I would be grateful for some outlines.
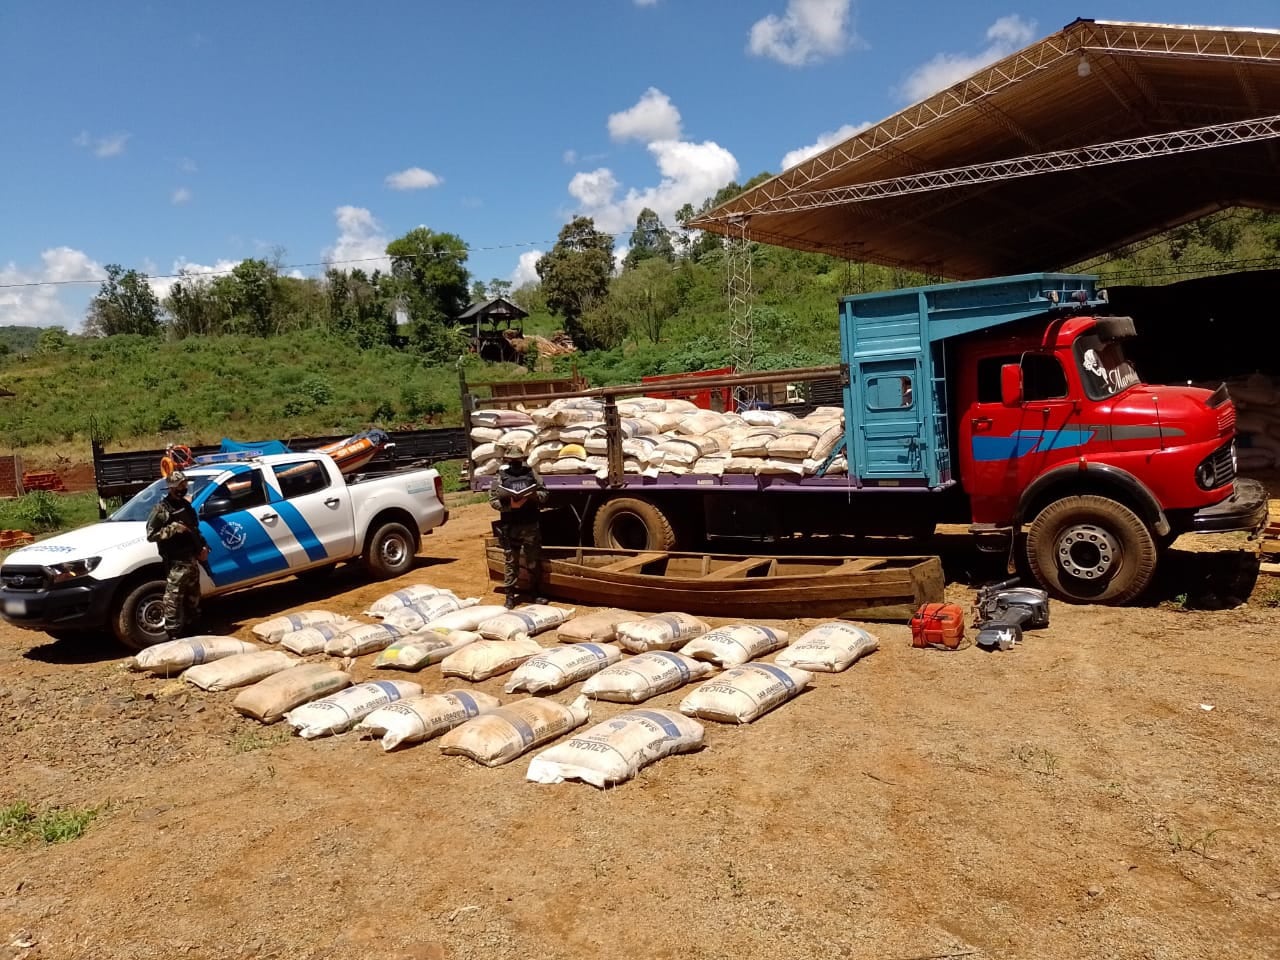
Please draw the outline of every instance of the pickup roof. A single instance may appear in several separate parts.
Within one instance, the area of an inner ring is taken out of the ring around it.
[[[349,481],[326,454],[290,453],[249,458],[226,455],[188,469],[189,494],[211,552],[200,581],[205,598],[292,575],[309,575],[358,558],[375,577],[395,577],[410,569],[422,536],[447,520],[439,474],[431,468]],[[104,521],[44,540],[9,554],[0,570],[0,614],[9,623],[59,637],[107,628],[126,646],[137,649],[163,640],[163,570],[156,546],[145,539],[145,524],[154,504],[166,494],[166,482],[158,479]]]

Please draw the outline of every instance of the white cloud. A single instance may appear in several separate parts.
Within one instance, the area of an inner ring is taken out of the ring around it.
[[[191,174],[198,172],[198,166],[195,161],[190,158],[185,157],[178,160],[178,168],[181,172]]]
[[[211,279],[215,276],[225,275],[231,272],[242,260],[238,259],[220,259],[209,265],[190,262],[181,257],[173,262],[170,272],[173,276],[160,278],[152,277],[149,281],[153,291],[159,299],[163,300],[168,296],[174,286],[182,277]]]
[[[1036,22],[1025,20],[1017,15],[1009,15],[997,19],[986,31],[987,46],[976,54],[940,53],[913,71],[902,84],[902,97],[908,101],[917,102],[964,79],[975,72],[1008,55],[1031,42],[1035,36]]]
[[[578,159],[577,151],[573,149],[566,149],[562,155],[563,162],[568,165],[572,165],[576,163]]]
[[[69,305],[63,297],[86,300],[85,294],[92,292],[92,285],[7,287],[3,285],[66,281],[99,281],[105,278],[105,270],[82,251],[63,246],[43,251],[40,266],[25,269],[12,262],[0,266],[0,325],[78,327],[82,308]]]
[[[788,66],[803,66],[840,53],[855,39],[850,30],[850,0],[790,0],[783,15],[771,14],[754,23],[750,31],[748,49],[753,55],[768,57]]]
[[[415,190],[431,188],[441,184],[444,180],[434,173],[419,167],[411,167],[404,170],[390,174],[385,178],[385,182],[388,187],[395,190]]]
[[[626,110],[609,115],[608,128],[610,136],[614,141],[637,140],[647,142],[658,140],[677,140],[681,134],[681,115],[666,94],[654,87],[649,87],[636,104]]]
[[[781,168],[785,170],[801,162],[819,154],[841,142],[870,127],[871,122],[864,122],[857,125],[846,124],[833,131],[827,131],[819,135],[815,143],[794,149],[785,154],[781,162]]]
[[[192,198],[192,193],[190,189],[186,187],[178,187],[171,192],[171,203],[174,205],[186,205]]]
[[[335,213],[339,234],[335,244],[324,251],[323,259],[344,270],[359,269],[369,273],[376,269],[387,273],[390,268],[390,262],[385,253],[389,239],[385,234],[381,225],[367,208],[346,205],[336,208]]]
[[[72,141],[73,145],[85,149],[91,149],[93,154],[100,158],[116,157],[124,153],[127,142],[132,135],[128,133],[116,133],[100,137],[91,136],[88,131],[82,131]]]
[[[729,151],[710,141],[698,143],[661,139],[647,145],[655,160],[662,178],[657,185],[642,189],[630,188],[622,198],[615,197],[619,185],[608,167],[576,175],[570,183],[568,192],[580,202],[579,213],[592,217],[598,229],[615,234],[629,233],[638,215],[646,207],[653,209],[665,224],[674,225],[674,212],[686,203],[699,204],[738,175],[739,163]]]
[[[657,0],[634,0],[636,6],[644,7],[653,6],[659,1]]]
[[[516,267],[509,276],[513,289],[517,289],[526,284],[541,282],[536,270],[537,261],[544,255],[544,251],[538,250],[530,250],[521,254]]]

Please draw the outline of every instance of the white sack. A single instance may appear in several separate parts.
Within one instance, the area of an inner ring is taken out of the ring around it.
[[[498,440],[502,435],[502,431],[496,427],[476,426],[471,429],[470,433],[470,437],[472,441],[478,444],[490,443]]]
[[[511,640],[478,640],[465,646],[441,660],[441,673],[446,676],[456,676],[475,682],[508,672],[545,649],[535,641],[523,635]]]
[[[327,642],[339,633],[352,626],[357,625],[359,621],[345,619],[287,632],[278,640],[281,647],[301,656],[305,656],[322,653]]]
[[[365,737],[380,737],[383,749],[389,751],[400,745],[431,739],[448,731],[472,718],[491,711],[500,705],[498,698],[483,693],[454,690],[441,694],[425,695],[406,699],[377,709],[360,721],[354,729]]]
[[[835,621],[822,624],[804,633],[790,646],[783,650],[774,658],[774,662],[781,666],[815,672],[840,672],[849,668],[856,660],[878,649],[879,641],[876,636],[857,626],[845,622]]]
[[[479,634],[467,631],[439,631],[427,629],[395,642],[380,652],[372,665],[376,669],[388,668],[415,671],[439,662],[471,643],[480,639]]]
[[[548,699],[533,697],[520,700],[474,718],[444,735],[441,741],[441,752],[451,755],[462,755],[488,766],[495,766],[509,762],[534,747],[554,739],[586,722],[590,716],[590,707],[586,697],[580,696],[567,706]]]
[[[703,744],[704,730],[701,724],[678,713],[657,709],[628,711],[611,720],[598,724],[562,743],[548,748],[531,760],[526,777],[530,782],[557,783],[567,780],[579,780],[600,788],[624,782],[634,777],[640,769],[667,756],[698,750]]]
[[[586,678],[619,661],[621,657],[621,649],[615,645],[586,642],[547,650],[523,662],[504,686],[505,692],[512,693],[523,690],[531,694],[557,691]]]
[[[670,612],[618,624],[616,630],[617,639],[624,649],[632,653],[671,649],[682,645],[692,639],[708,632],[708,624],[688,614],[677,612]]]
[[[236,711],[265,723],[277,722],[287,712],[302,704],[338,691],[352,684],[352,679],[348,674],[323,663],[303,664],[279,672],[242,690],[231,704]]]
[[[353,657],[381,650],[405,636],[406,632],[384,623],[378,624],[358,624],[342,631],[326,642],[324,652],[331,656]]]
[[[373,603],[364,613],[372,617],[381,617],[429,598],[440,596],[454,596],[453,591],[426,584],[415,584],[385,595]]]
[[[723,668],[738,666],[785,646],[789,635],[784,629],[752,624],[736,624],[718,628],[697,638],[680,648],[680,653],[688,657],[713,663]]]
[[[420,600],[402,609],[387,613],[383,618],[383,624],[408,632],[418,631],[428,624],[449,613],[479,604],[478,598],[461,599],[453,595],[440,595]]]
[[[318,625],[349,619],[343,615],[321,610],[306,610],[298,613],[282,616],[267,620],[252,627],[252,632],[260,639],[269,643],[277,643],[285,633]]]
[[[764,663],[750,663],[733,669],[701,684],[687,695],[680,704],[680,711],[686,715],[728,723],[749,723],[800,693],[812,679],[812,675],[806,671]]]
[[[618,625],[625,622],[633,622],[636,618],[636,614],[615,608],[606,608],[584,615],[575,617],[560,625],[557,631],[557,638],[561,643],[595,642],[609,642],[616,638]]]
[[[321,699],[304,704],[286,713],[284,719],[296,732],[306,739],[341,733],[348,730],[363,718],[377,709],[408,697],[420,696],[423,691],[420,685],[405,681],[378,680],[358,684]]]
[[[505,640],[514,638],[518,635],[533,636],[555,627],[569,620],[575,612],[574,608],[565,609],[543,604],[524,604],[485,621],[478,628],[482,637],[492,640]]]
[[[700,410],[685,416],[677,426],[676,431],[682,435],[701,436],[708,434],[724,425],[724,417],[719,413],[709,410]]]
[[[589,678],[583,686],[582,693],[593,698],[614,702],[637,703],[705,677],[714,670],[710,664],[694,660],[669,651],[654,651],[623,660]]]
[[[498,458],[498,451],[495,442],[489,441],[473,447],[471,455],[472,462],[478,465],[481,465],[493,462]]]
[[[188,667],[214,661],[225,657],[260,650],[255,644],[224,636],[201,635],[194,637],[162,642],[139,651],[129,662],[130,669],[163,674],[176,673]]]
[[[482,623],[506,612],[505,606],[497,604],[469,606],[454,612],[445,614],[428,623],[423,629],[440,631],[441,630],[449,631],[453,630],[476,631]]]
[[[299,660],[280,650],[260,650],[255,652],[236,654],[213,662],[191,667],[183,673],[182,679],[204,690],[218,692],[255,683],[267,677],[298,664]]]
[[[786,411],[753,409],[740,412],[742,417],[747,423],[755,426],[778,426],[796,419],[794,415]]]

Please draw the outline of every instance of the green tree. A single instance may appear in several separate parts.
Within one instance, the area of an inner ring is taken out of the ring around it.
[[[111,336],[128,333],[154,336],[161,332],[160,303],[151,287],[146,274],[132,269],[128,270],[117,264],[106,265],[107,279],[103,281],[98,292],[88,306],[84,331],[91,336]]]
[[[466,244],[460,237],[449,233],[438,233],[420,226],[388,244],[387,250],[392,262],[391,273],[399,301],[410,318],[410,340],[428,362],[441,363],[456,357],[462,350],[461,339],[452,322],[466,308],[469,289],[469,274],[464,265],[468,256]]]
[[[489,281],[487,286],[488,292],[490,298],[510,298],[512,289],[512,282],[509,280],[494,278]]]
[[[331,330],[351,339],[363,349],[392,343],[396,332],[395,305],[390,284],[383,281],[388,280],[376,270],[371,278],[358,268],[349,273],[330,268],[326,273],[328,323]]]
[[[657,258],[669,263],[674,260],[675,255],[670,232],[658,216],[656,212],[649,208],[644,208],[637,217],[635,228],[631,234],[629,250],[623,262],[623,270],[630,270],[646,260]]]
[[[632,331],[642,331],[652,343],[658,343],[665,327],[681,306],[676,270],[664,259],[655,257],[644,260],[615,279],[611,285],[609,299]]]
[[[484,281],[474,280],[471,285],[469,296],[472,302],[481,302],[489,299]]]
[[[229,276],[218,278],[215,285],[226,298],[230,314],[230,324],[232,332],[246,333],[266,338],[277,333],[277,310],[281,292],[281,280],[275,267],[265,260],[249,258],[236,265]]]
[[[70,344],[70,339],[65,330],[59,327],[51,327],[43,330],[38,337],[35,350],[37,354],[47,355],[64,351]]]
[[[171,335],[177,339],[195,336],[214,336],[225,332],[229,324],[229,306],[216,294],[213,280],[184,271],[182,277],[173,284],[163,303]]]
[[[606,297],[613,270],[613,242],[611,237],[597,230],[590,217],[576,217],[562,228],[553,249],[538,260],[536,266],[548,308],[563,317],[566,330],[582,348],[590,349],[599,346],[582,322],[583,315]]]

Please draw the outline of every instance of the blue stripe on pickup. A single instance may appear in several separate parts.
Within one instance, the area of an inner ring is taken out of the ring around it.
[[[283,501],[272,504],[272,508],[277,511],[306,553],[309,560],[313,563],[323,561],[328,557],[328,553],[295,505]]]

